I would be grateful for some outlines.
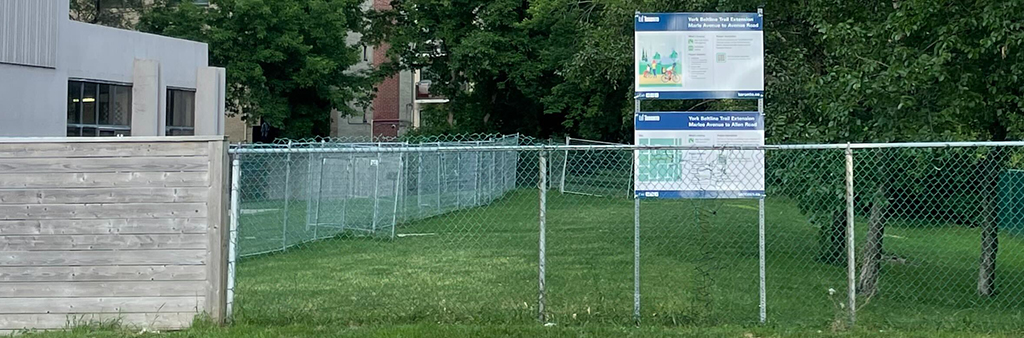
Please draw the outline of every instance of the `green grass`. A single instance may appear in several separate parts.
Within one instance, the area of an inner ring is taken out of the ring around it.
[[[421,323],[517,325],[535,322],[537,314],[537,191],[521,191],[485,207],[453,212],[398,227],[397,234],[434,234],[385,240],[351,237],[316,242],[288,252],[244,261],[239,267],[239,320],[250,325],[267,325],[348,323],[354,326]],[[750,201],[644,201],[641,208],[642,240],[641,282],[644,324],[675,326],[756,325],[757,316],[757,255],[756,204]],[[908,264],[886,264],[879,297],[861,301],[860,326],[882,329],[904,328],[921,329],[969,326],[1014,328],[1022,315],[1019,305],[1024,292],[1022,241],[1003,235],[1000,265],[1001,295],[990,301],[973,296],[979,233],[969,228],[916,228],[893,225],[888,229],[887,250],[908,259]],[[563,325],[632,325],[633,293],[633,204],[630,200],[549,194],[547,246],[548,320]],[[776,198],[767,200],[769,321],[784,327],[827,329],[845,314],[835,303],[845,301],[846,267],[816,262],[817,232],[788,200]],[[827,289],[838,289],[838,294],[829,298]],[[862,225],[857,238],[864,238]]]
[[[880,337],[1007,337],[1024,335],[1024,240],[1004,234],[1000,240],[999,275],[1001,293],[987,300],[974,295],[980,233],[975,229],[948,226],[914,227],[895,222],[887,228],[886,251],[906,259],[906,263],[885,263],[878,296],[859,300],[858,325],[853,331],[842,331],[846,312],[836,304],[845,301],[846,267],[816,262],[817,231],[788,199],[772,197],[766,201],[768,326],[757,324],[757,202],[732,200],[644,200],[641,206],[641,258],[642,323],[638,329],[633,323],[633,201],[627,199],[548,194],[547,223],[547,314],[554,327],[542,327],[538,321],[538,202],[536,190],[516,191],[484,207],[453,211],[435,217],[399,225],[397,239],[342,236],[310,243],[283,252],[246,258],[239,265],[235,324],[228,328],[199,327],[170,335],[186,337],[279,337],[324,336],[340,337],[457,336],[620,336],[643,337],[680,336],[783,337],[799,336]],[[127,334],[119,331],[78,329],[79,333],[48,333],[44,337],[82,336],[113,337]],[[856,239],[861,244],[866,226],[859,226]],[[290,217],[303,217],[304,207]],[[839,291],[830,298],[828,288]]]
[[[317,239],[341,236],[362,236],[391,237],[393,224],[418,220],[487,203],[500,197],[497,186],[492,189],[437,194],[425,194],[417,198],[412,196],[397,201],[392,195],[374,199],[366,197],[339,199],[325,198],[318,203],[300,199],[290,199],[286,206],[283,200],[242,201],[242,210],[239,222],[239,254],[243,256],[280,251]]]
[[[142,333],[138,330],[123,328],[101,328],[79,327],[61,331],[41,333],[30,333],[23,337],[54,338],[88,337],[94,338],[150,337],[183,338],[203,337],[214,338],[247,338],[251,337],[270,338],[315,337],[333,338],[352,337],[423,337],[427,338],[472,337],[522,337],[526,338],[553,337],[723,337],[750,338],[799,337],[862,337],[866,338],[911,337],[919,338],[1006,337],[1019,337],[1023,332],[993,332],[952,329],[940,330],[874,330],[858,329],[837,332],[817,330],[784,330],[775,328],[724,326],[707,328],[699,327],[643,327],[585,326],[568,327],[562,326],[544,327],[538,324],[506,325],[471,325],[422,323],[405,325],[367,326],[326,325],[322,326],[290,325],[267,327],[263,326],[237,325],[222,328],[208,325],[198,325],[189,330],[165,333]]]

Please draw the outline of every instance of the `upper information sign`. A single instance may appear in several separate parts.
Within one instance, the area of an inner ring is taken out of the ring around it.
[[[643,99],[761,99],[764,94],[764,64],[763,15],[755,13],[638,13],[635,19],[635,79],[636,97]]]

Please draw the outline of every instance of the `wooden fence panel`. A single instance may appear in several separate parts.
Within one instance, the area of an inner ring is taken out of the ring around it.
[[[223,322],[226,282],[228,174],[226,144],[222,138],[186,137],[182,138],[0,139],[0,333],[27,329],[59,329],[69,326],[116,320],[126,325],[164,330],[186,328],[197,314],[205,314]]]

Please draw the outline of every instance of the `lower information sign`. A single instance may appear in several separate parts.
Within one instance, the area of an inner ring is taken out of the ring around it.
[[[709,149],[710,147],[733,146],[764,146],[764,120],[759,112],[642,112],[635,115],[635,145],[705,147],[699,150],[639,150],[635,152],[634,185],[636,198],[764,198],[764,150]]]

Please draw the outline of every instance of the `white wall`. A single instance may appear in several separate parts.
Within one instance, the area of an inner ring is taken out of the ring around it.
[[[35,136],[66,136],[67,86],[67,78],[59,74],[57,70],[46,68],[32,67],[0,63],[0,136],[22,137]]]
[[[134,59],[160,60],[161,73],[167,86],[196,89],[196,68],[208,66],[208,46],[202,43],[150,34],[124,30],[66,20],[60,36],[58,69],[66,70],[68,77],[131,83]]]

